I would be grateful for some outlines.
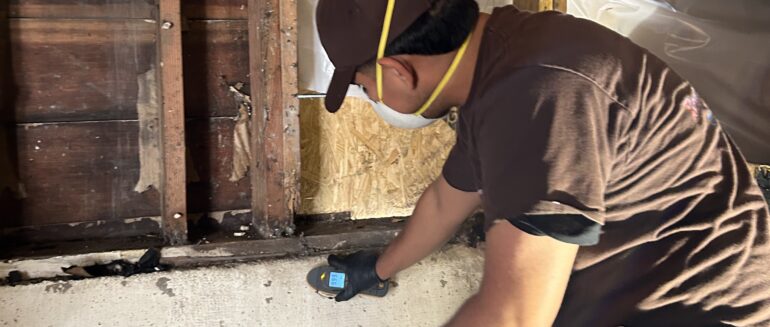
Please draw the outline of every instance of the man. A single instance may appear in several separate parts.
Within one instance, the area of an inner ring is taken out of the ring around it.
[[[480,14],[474,0],[319,0],[316,22],[322,43],[336,69],[325,100],[328,111],[338,110],[350,83],[363,87],[378,114],[395,126],[410,128],[422,127],[445,115],[451,107],[459,107],[458,137],[440,176],[422,195],[406,227],[381,255],[362,251],[346,257],[331,256],[328,262],[349,274],[349,286],[336,297],[341,302],[410,266],[443,245],[472,211],[482,206],[486,219],[485,269],[480,291],[466,302],[448,324],[454,326],[661,326],[770,325],[770,250],[767,207],[740,154],[690,85],[656,58],[624,38],[592,22],[554,12],[536,13],[522,12],[513,7],[499,8],[490,15]]]

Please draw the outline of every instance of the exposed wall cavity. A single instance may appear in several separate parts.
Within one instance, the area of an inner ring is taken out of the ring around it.
[[[151,187],[159,188],[159,183],[161,168],[161,158],[159,140],[159,113],[160,107],[158,95],[157,74],[154,66],[151,66],[149,70],[144,73],[138,75],[137,79],[138,87],[137,103],[136,105],[139,123],[139,143],[140,177],[133,191],[141,193],[146,191]]]

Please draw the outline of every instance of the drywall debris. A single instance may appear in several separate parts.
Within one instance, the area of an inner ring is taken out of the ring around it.
[[[16,270],[8,272],[8,275],[5,280],[6,284],[13,286],[21,282],[26,279],[23,272]]]
[[[26,274],[25,279],[45,278],[49,278],[57,276],[69,276],[60,268],[71,265],[87,266],[97,263],[108,263],[114,260],[118,260],[123,259],[131,261],[135,261],[139,259],[145,251],[142,250],[126,250],[122,251],[115,251],[75,255],[59,256],[42,259],[27,259],[0,261],[0,276],[5,275],[14,270],[22,271]]]
[[[138,89],[137,102],[136,106],[138,115],[139,127],[139,143],[140,177],[133,191],[141,193],[146,191],[151,187],[158,189],[161,169],[160,141],[159,139],[160,107],[158,95],[158,87],[156,79],[156,71],[154,66],[151,66],[149,70],[137,76]]]
[[[149,248],[136,263],[132,263],[125,260],[115,260],[106,264],[96,264],[88,266],[71,266],[66,268],[62,268],[62,271],[70,275],[84,278],[106,276],[113,276],[118,275],[126,277],[140,273],[149,273],[167,270],[170,266],[161,264],[160,265],[161,253],[158,249]]]
[[[233,145],[232,172],[229,180],[235,182],[245,177],[249,169],[251,153],[250,145],[251,125],[250,121],[251,111],[251,101],[250,97],[242,92],[243,84],[242,82],[228,88],[232,92],[238,107],[238,114],[235,119],[235,124],[233,132]]]

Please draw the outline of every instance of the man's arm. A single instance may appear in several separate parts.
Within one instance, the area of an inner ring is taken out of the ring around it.
[[[486,236],[485,264],[483,281],[479,292],[465,303],[450,322],[448,326],[551,326],[559,310],[578,249],[577,245],[564,243],[545,236],[535,236],[525,233],[504,220],[499,220],[489,231]]]
[[[464,220],[481,204],[480,196],[475,192],[464,192],[456,189],[449,185],[442,175],[429,186],[417,202],[413,215],[409,218],[405,227],[399,234],[387,247],[377,261],[376,270],[380,278],[387,279],[404,269],[416,263],[443,245],[451,238],[461,225]]]

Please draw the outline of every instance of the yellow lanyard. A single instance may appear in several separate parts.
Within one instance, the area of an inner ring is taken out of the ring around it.
[[[386,9],[382,32],[377,53],[376,66],[376,79],[378,96],[381,103],[383,100],[382,66],[378,63],[384,57],[395,4],[395,0],[389,0]],[[472,35],[472,32],[466,39],[458,51],[449,68],[440,81],[428,99],[415,114],[419,116],[426,111],[441,93],[446,85],[452,77],[465,53]]]

